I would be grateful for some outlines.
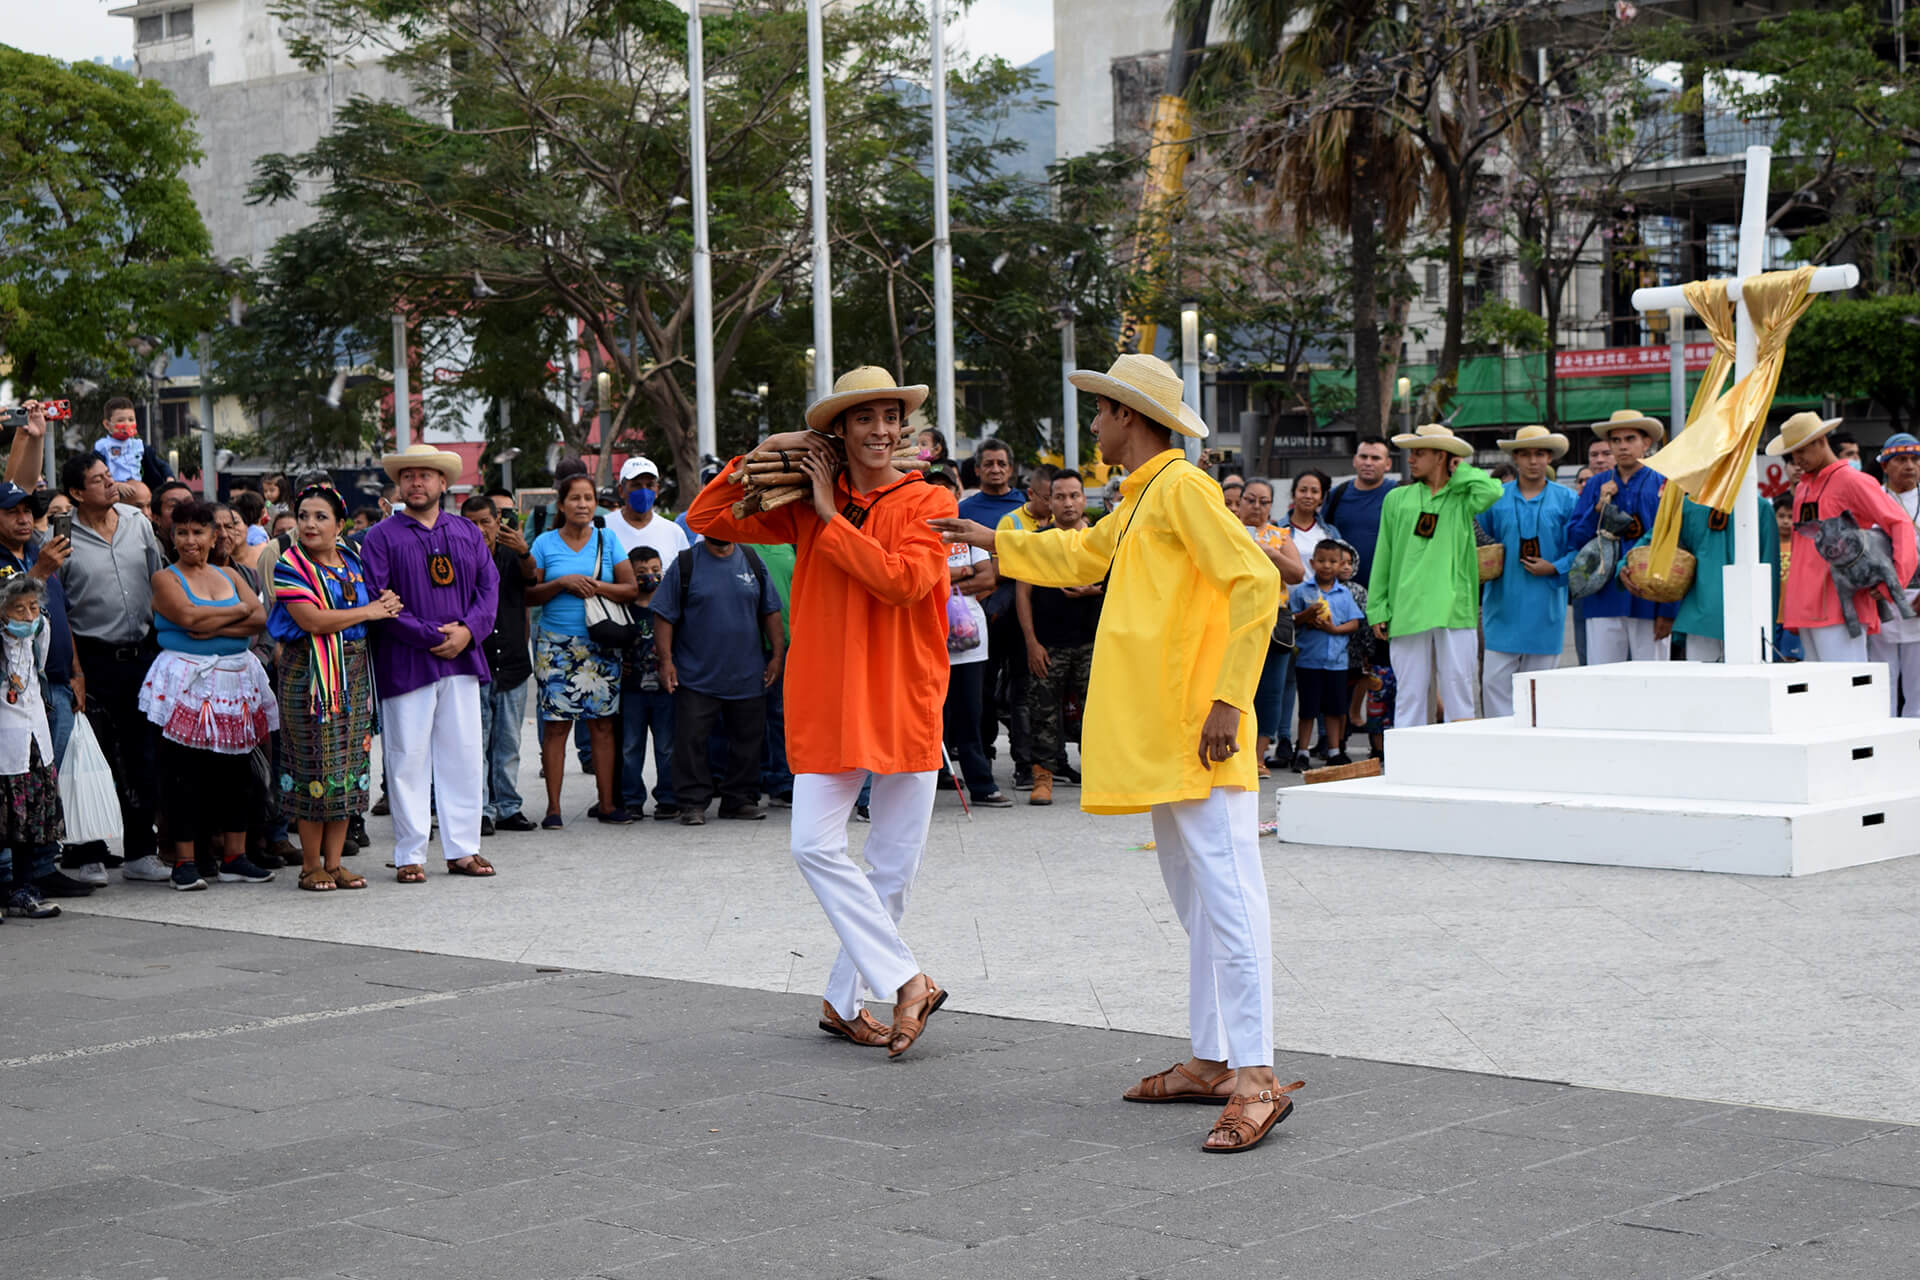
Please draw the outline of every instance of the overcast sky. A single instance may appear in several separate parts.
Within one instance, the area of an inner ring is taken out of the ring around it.
[[[132,56],[131,21],[109,16],[109,10],[124,5],[129,0],[0,0],[0,42],[67,60]],[[1051,0],[977,0],[954,34],[968,51],[978,54],[999,54],[1019,65],[1052,48]]]

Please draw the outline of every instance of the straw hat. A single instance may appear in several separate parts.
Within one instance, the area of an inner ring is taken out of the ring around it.
[[[1614,410],[1606,420],[1592,423],[1591,428],[1605,438],[1614,430],[1623,429],[1638,430],[1649,436],[1656,446],[1664,442],[1666,435],[1666,427],[1662,422],[1632,409]]]
[[[1496,441],[1501,450],[1511,453],[1521,449],[1544,449],[1549,451],[1556,460],[1565,454],[1570,446],[1567,437],[1560,433],[1550,432],[1542,425],[1528,425],[1519,429],[1514,438]]]
[[[1430,423],[1417,426],[1412,433],[1392,436],[1392,444],[1401,449],[1427,448],[1436,449],[1461,457],[1470,457],[1474,449],[1468,442],[1456,436],[1451,429],[1443,425]]]
[[[1112,400],[1128,407],[1179,434],[1199,439],[1207,438],[1209,431],[1206,423],[1182,401],[1183,381],[1166,362],[1147,354],[1122,354],[1105,374],[1090,370],[1075,370],[1068,379],[1077,389]]]
[[[1822,419],[1819,415],[1810,411],[1803,411],[1795,414],[1782,423],[1779,435],[1766,446],[1765,453],[1769,456],[1777,457],[1787,455],[1808,443],[1824,436],[1840,424],[1844,418]]]
[[[928,398],[929,388],[925,385],[900,386],[886,369],[874,366],[862,366],[849,371],[836,380],[832,393],[820,398],[806,410],[807,427],[821,432],[840,414],[857,405],[879,400],[897,400],[902,402],[902,417],[913,413]]]
[[[428,468],[439,470],[449,483],[456,482],[464,469],[464,460],[457,454],[438,449],[429,444],[415,443],[401,453],[384,455],[380,464],[390,480],[397,482],[402,471],[407,469]]]
[[[1908,433],[1902,432],[1890,436],[1883,444],[1877,456],[1877,462],[1884,463],[1890,458],[1897,456],[1920,455],[1920,439]]]

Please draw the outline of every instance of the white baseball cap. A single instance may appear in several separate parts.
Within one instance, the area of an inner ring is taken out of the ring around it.
[[[658,478],[660,474],[657,466],[648,458],[641,456],[632,456],[621,467],[618,478],[622,483],[642,476],[651,476]]]

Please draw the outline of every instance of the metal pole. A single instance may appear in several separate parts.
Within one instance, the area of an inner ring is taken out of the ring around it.
[[[932,135],[934,198],[934,275],[936,370],[935,396],[937,429],[945,441],[950,457],[956,453],[955,418],[955,387],[952,279],[952,253],[948,199],[948,173],[943,0],[929,0],[930,17],[932,92]]]
[[[1069,379],[1077,364],[1077,337],[1074,317],[1068,316],[1061,323],[1061,366],[1063,421],[1063,458],[1066,468],[1077,473],[1080,468],[1077,390]]]
[[[1201,415],[1200,392],[1200,340],[1198,305],[1189,303],[1182,306],[1180,318],[1181,340],[1181,365],[1183,388],[1183,400],[1196,416]],[[1195,461],[1202,445],[1200,441],[1191,437],[1183,437],[1182,445],[1188,461]]]
[[[824,47],[821,0],[807,0],[807,31],[809,74],[809,111],[811,138],[812,299],[815,359],[813,367],[813,392],[816,399],[831,393],[833,380],[832,337],[832,308],[826,175],[826,129],[824,99]],[[895,377],[904,376],[904,370],[895,370]]]
[[[716,454],[711,255],[709,243],[704,80],[704,52],[699,0],[689,0],[688,31],[690,91],[692,190],[694,233],[693,283],[694,295],[696,396],[696,447],[701,460]],[[610,453],[613,442],[603,439],[602,449]]]
[[[1734,509],[1734,563],[1723,571],[1723,618],[1724,660],[1727,665],[1760,663],[1763,655],[1762,631],[1771,634],[1770,584],[1766,581],[1768,570],[1760,561],[1757,501],[1757,469],[1750,458],[1740,460],[1745,469]],[[1763,251],[1766,232],[1766,208],[1770,171],[1770,148],[1748,147],[1736,271],[1741,280],[1760,274],[1764,267]],[[1745,297],[1737,303],[1735,382],[1746,378],[1756,362],[1757,338]]]
[[[213,401],[210,383],[211,373],[211,334],[203,332],[199,340],[200,374],[199,404],[201,423],[201,436],[200,445],[201,459],[202,499],[209,503],[218,499]]]
[[[1679,434],[1685,425],[1687,408],[1684,329],[1688,308],[1669,308],[1667,312],[1669,332],[1670,368],[1670,436]]]
[[[394,396],[395,452],[404,452],[411,444],[411,413],[408,359],[408,342],[405,316],[396,313],[392,317],[393,375]]]

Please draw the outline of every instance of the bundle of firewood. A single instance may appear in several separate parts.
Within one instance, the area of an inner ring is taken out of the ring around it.
[[[775,510],[810,496],[812,481],[800,467],[800,451],[791,449],[783,451],[761,448],[749,455],[728,479],[743,488],[745,495],[731,506],[735,518],[742,518],[752,513]],[[929,465],[923,451],[917,444],[906,443],[896,451],[892,464],[903,470],[923,470]],[[833,443],[839,470],[845,470],[844,445],[836,438]]]

